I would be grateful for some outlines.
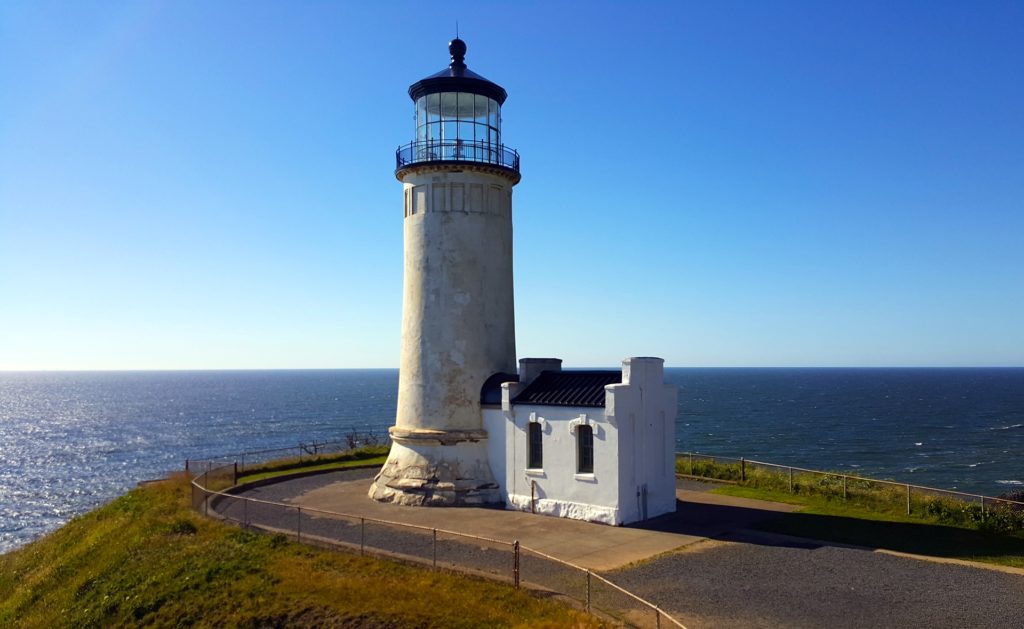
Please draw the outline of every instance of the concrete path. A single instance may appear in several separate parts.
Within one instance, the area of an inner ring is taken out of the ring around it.
[[[701,541],[710,535],[720,534],[738,524],[745,526],[793,509],[791,505],[724,498],[696,491],[680,490],[682,501],[676,514],[652,520],[642,527],[616,527],[521,512],[479,508],[417,508],[378,503],[367,498],[368,481],[373,475],[372,469],[331,473],[288,481],[247,491],[242,495],[355,516],[441,529],[504,541],[517,540],[524,546],[591,570],[602,571],[610,570],[643,560]],[[722,508],[731,501],[732,507]]]
[[[607,526],[522,512],[480,508],[418,508],[379,503],[367,498],[367,485],[365,481],[340,481],[307,491],[291,499],[292,504],[402,523],[442,529],[505,541],[517,540],[524,546],[589,569],[600,571],[609,570],[658,555],[701,540],[699,536],[633,528]]]
[[[676,616],[692,629],[707,627],[927,627],[952,626],[1001,628],[1019,626],[1019,604],[1024,598],[1024,576],[967,565],[940,563],[859,548],[774,535],[753,530],[754,525],[796,509],[791,505],[707,494],[708,484],[685,480],[678,483],[678,512],[632,527],[612,527],[525,513],[474,508],[428,509],[379,504],[367,499],[366,493],[373,469],[311,476],[251,490],[244,495],[292,504],[506,540],[519,539],[523,545],[597,571]],[[480,556],[480,565],[507,561],[500,556]],[[457,557],[466,552],[464,545],[451,550]]]

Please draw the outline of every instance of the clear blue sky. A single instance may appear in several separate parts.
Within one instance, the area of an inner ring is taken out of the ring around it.
[[[398,365],[402,270],[402,192],[393,175],[394,149],[414,136],[409,84],[444,67],[456,19],[468,46],[467,65],[507,88],[503,139],[522,153],[523,179],[514,196],[518,355],[560,356],[573,366],[611,366],[627,355],[661,355],[672,366],[1023,365],[1024,348],[1024,4],[1007,2],[675,2],[640,4],[577,2],[488,3],[193,2],[0,2],[0,369],[47,369],[392,367]]]

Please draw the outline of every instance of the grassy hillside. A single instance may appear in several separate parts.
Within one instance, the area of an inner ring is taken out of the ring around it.
[[[383,466],[391,446],[385,445],[371,445],[343,452],[281,459],[248,467],[239,475],[238,482],[245,483],[281,475],[299,472],[324,471],[364,465],[378,464]]]
[[[188,510],[188,481],[183,476],[137,489],[97,510],[79,517],[53,533],[17,551],[0,556],[0,626],[32,627],[169,626],[264,627],[306,626],[345,627],[597,626],[599,622],[585,614],[506,586],[383,561],[305,547],[276,536],[259,535],[205,519]]]

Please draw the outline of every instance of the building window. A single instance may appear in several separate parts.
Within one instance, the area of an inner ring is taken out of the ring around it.
[[[577,426],[577,473],[586,474],[590,474],[594,472],[593,439],[593,431],[591,426],[583,425]]]
[[[542,435],[542,425],[538,422],[530,422],[528,428],[528,463],[527,467],[530,469],[543,469]]]

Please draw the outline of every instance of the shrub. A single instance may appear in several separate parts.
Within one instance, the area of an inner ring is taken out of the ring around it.
[[[195,535],[197,532],[197,528],[193,522],[188,519],[183,518],[175,520],[170,526],[168,531],[172,534],[183,535]]]

